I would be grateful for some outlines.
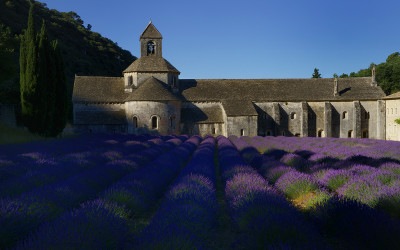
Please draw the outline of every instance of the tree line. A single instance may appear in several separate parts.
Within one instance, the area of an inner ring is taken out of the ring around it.
[[[372,74],[372,69],[375,65],[376,69],[376,79],[378,84],[387,95],[389,95],[400,91],[400,52],[396,52],[391,54],[387,57],[386,61],[377,65],[372,62],[369,67],[365,69],[362,69],[357,72],[352,72],[348,74],[344,73],[339,76],[335,73],[333,74],[333,78],[363,77],[370,77]],[[314,71],[311,78],[322,78],[318,68],[314,68]]]

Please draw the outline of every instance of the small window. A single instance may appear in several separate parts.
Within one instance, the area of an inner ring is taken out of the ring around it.
[[[174,128],[174,126],[175,116],[170,116],[169,120],[170,122],[170,127],[173,128]]]
[[[151,125],[152,129],[158,129],[158,120],[157,116],[153,116],[151,119]]]
[[[216,129],[217,128],[213,127],[211,132],[212,134],[216,134]]]
[[[244,129],[241,129],[240,131],[240,135],[243,136],[244,136]]]
[[[347,119],[348,117],[348,115],[347,111],[344,111],[342,115],[342,119]]]
[[[294,112],[292,112],[290,116],[291,119],[296,119],[296,113]]]
[[[296,137],[300,137],[300,133],[296,133],[295,136]]]
[[[362,133],[362,138],[368,138],[368,130],[364,130]]]
[[[132,120],[133,126],[134,128],[138,128],[138,117],[137,116],[133,116]]]
[[[347,137],[349,138],[353,138],[353,132],[354,131],[350,130],[349,129]]]
[[[128,84],[129,86],[133,84],[133,76],[128,76]]]
[[[176,78],[174,75],[172,78],[172,88],[176,88],[177,87],[176,84]]]
[[[370,119],[370,113],[369,112],[365,112],[365,118],[366,120]]]
[[[318,132],[318,137],[325,137],[324,130],[320,129]]]
[[[271,134],[271,131],[269,129],[266,134],[268,136],[272,135]]]

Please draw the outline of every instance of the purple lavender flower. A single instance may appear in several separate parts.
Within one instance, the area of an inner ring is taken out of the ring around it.
[[[346,184],[349,181],[356,177],[356,176],[353,171],[343,169],[339,170],[331,169],[324,171],[323,177],[322,175],[319,180],[323,185],[327,187],[331,190],[335,191],[339,188]]]
[[[310,192],[314,192],[319,190],[319,186],[316,180],[311,177],[310,175],[302,173],[296,171],[292,171],[286,173],[279,178],[275,184],[275,186],[280,190],[290,199],[295,199]]]

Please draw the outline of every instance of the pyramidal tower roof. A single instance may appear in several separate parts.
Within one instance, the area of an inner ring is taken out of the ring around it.
[[[145,29],[142,33],[140,37],[140,39],[146,38],[161,39],[163,38],[161,34],[157,29],[152,23],[151,20]]]

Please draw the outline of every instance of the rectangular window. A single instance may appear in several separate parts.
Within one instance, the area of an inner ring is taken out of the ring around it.
[[[244,129],[241,129],[240,134],[242,136],[244,136]]]

